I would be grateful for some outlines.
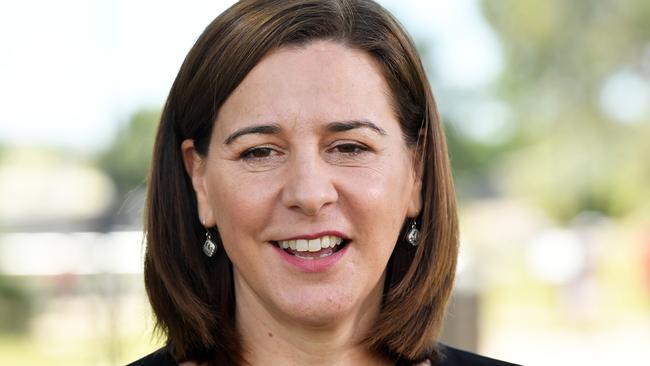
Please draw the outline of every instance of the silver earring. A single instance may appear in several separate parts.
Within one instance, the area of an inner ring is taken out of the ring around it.
[[[415,219],[411,222],[411,226],[407,233],[406,238],[409,243],[413,246],[417,246],[419,243],[420,236],[420,232],[417,228]]]
[[[208,257],[212,257],[215,253],[217,251],[217,247],[213,240],[212,239],[209,231],[207,229],[206,231],[206,238],[203,245],[203,250],[204,254]]]

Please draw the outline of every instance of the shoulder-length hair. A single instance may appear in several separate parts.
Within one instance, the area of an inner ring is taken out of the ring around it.
[[[370,0],[242,0],[222,13],[206,28],[188,54],[174,82],[163,110],[154,148],[145,213],[146,248],[144,273],[146,289],[156,318],[157,330],[166,336],[168,348],[177,360],[237,365],[244,362],[241,341],[237,332],[234,315],[235,303],[231,263],[222,249],[213,259],[203,255],[201,248],[206,231],[199,221],[195,194],[183,164],[181,142],[186,139],[193,139],[198,152],[205,155],[218,111],[228,97],[250,71],[269,51],[282,47],[303,45],[315,40],[331,40],[368,53],[378,62],[391,92],[393,107],[408,146],[414,149],[421,169],[423,209],[417,219],[421,229],[420,245],[412,247],[403,239],[407,228],[402,228],[402,233],[388,264],[380,314],[364,342],[367,347],[397,360],[416,361],[433,353],[454,278],[457,253],[457,221],[454,190],[443,129],[424,69],[413,43],[397,21],[381,6]]]

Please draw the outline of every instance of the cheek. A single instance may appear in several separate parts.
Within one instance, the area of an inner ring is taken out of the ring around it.
[[[408,174],[403,168],[395,167],[386,167],[379,170],[378,169],[368,170],[352,174],[346,179],[348,192],[347,197],[353,202],[357,209],[361,209],[376,217],[379,213],[390,216],[400,217],[405,212],[410,192]]]
[[[215,214],[217,225],[224,241],[235,240],[240,235],[255,231],[265,226],[271,215],[269,211],[272,207],[272,189],[257,181],[244,176],[230,174],[226,172],[216,172],[212,177],[210,186],[211,196],[211,204]]]

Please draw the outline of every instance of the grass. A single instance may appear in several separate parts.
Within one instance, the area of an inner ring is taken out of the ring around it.
[[[79,366],[94,365],[98,366],[111,365],[124,365],[145,355],[158,348],[160,344],[147,337],[132,337],[115,340],[100,337],[66,343],[55,339],[40,339],[27,335],[18,336],[5,334],[0,336],[0,365],[20,365]]]

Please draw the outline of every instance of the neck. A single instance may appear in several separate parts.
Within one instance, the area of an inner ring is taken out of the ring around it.
[[[379,314],[381,287],[378,286],[377,293],[368,303],[360,304],[359,311],[351,315],[325,325],[301,324],[276,315],[266,309],[255,297],[250,289],[236,286],[239,290],[237,294],[237,326],[244,342],[245,358],[251,365],[335,365],[339,366],[352,365],[390,365],[391,361],[379,354],[368,349],[361,343]],[[240,305],[245,302],[245,306]]]

